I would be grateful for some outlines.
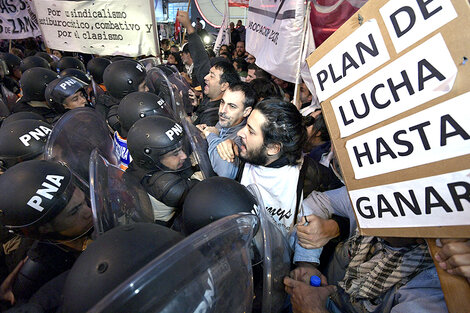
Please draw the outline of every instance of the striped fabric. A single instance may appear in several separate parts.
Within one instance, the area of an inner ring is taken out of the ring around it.
[[[349,241],[349,249],[351,260],[346,271],[345,276],[339,284],[350,296],[352,302],[363,299],[373,300],[377,298],[395,285],[399,287],[405,284],[416,275],[423,270],[433,265],[433,262],[425,243],[402,248],[392,248],[386,245],[382,239],[378,237],[370,237],[360,236],[358,232]]]

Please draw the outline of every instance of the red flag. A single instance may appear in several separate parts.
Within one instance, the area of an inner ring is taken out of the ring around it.
[[[368,0],[316,0],[312,2],[312,8],[310,17],[316,48],[322,43],[359,9]]]
[[[181,31],[181,26],[179,20],[176,18],[175,19],[175,25],[174,23],[175,30],[174,35],[175,39],[177,39],[179,35],[179,34]],[[178,9],[176,17],[179,13],[179,11]]]
[[[231,7],[249,7],[249,0],[228,0],[228,6]]]

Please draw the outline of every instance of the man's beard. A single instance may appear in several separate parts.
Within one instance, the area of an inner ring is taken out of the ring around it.
[[[268,160],[268,157],[266,153],[266,147],[262,146],[253,151],[249,152],[245,150],[246,155],[244,158],[240,153],[240,158],[244,161],[251,164],[256,165],[265,166]],[[245,148],[246,150],[246,148],[247,147],[242,144]]]

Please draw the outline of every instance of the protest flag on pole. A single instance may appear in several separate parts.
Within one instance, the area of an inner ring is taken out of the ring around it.
[[[175,25],[174,23],[175,30],[174,32],[175,42],[179,36],[179,34],[181,31],[181,26],[179,21],[176,17],[175,20]],[[177,10],[177,15],[175,16],[178,16],[179,12],[179,10]]]

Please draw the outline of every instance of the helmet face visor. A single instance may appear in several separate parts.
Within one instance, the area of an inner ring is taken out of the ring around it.
[[[158,156],[152,158],[155,164],[159,170],[166,172],[178,172],[183,171],[191,167],[192,163],[190,159],[191,151],[190,145],[188,141],[187,137],[183,137],[177,144],[164,150],[165,151],[160,150]]]

